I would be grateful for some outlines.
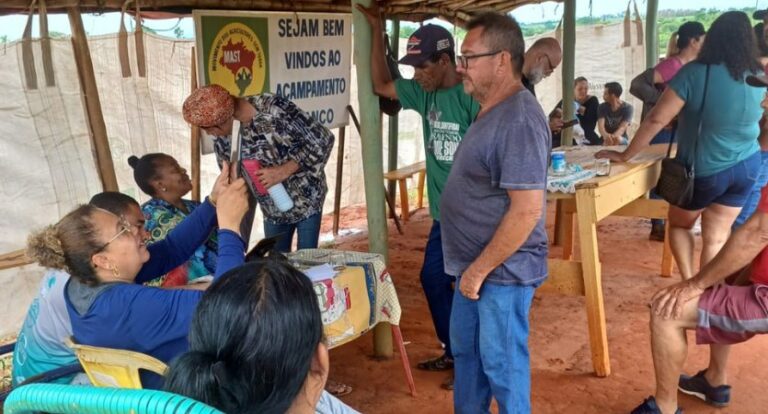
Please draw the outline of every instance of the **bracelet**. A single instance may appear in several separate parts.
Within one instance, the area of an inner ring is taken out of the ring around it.
[[[208,196],[208,201],[215,207],[217,207],[216,201],[210,196]]]

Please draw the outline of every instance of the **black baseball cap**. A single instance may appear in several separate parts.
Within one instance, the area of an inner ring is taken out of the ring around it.
[[[753,18],[757,20],[763,20],[767,15],[768,17],[768,9],[764,9],[762,10],[756,10],[753,14]]]
[[[427,24],[415,31],[408,39],[406,55],[398,63],[413,66],[419,66],[434,56],[436,53],[454,51],[454,42],[453,38],[448,30],[441,26],[433,24]]]

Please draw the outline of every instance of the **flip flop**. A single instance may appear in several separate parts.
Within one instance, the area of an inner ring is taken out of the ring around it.
[[[325,390],[329,393],[336,397],[344,396],[349,394],[353,391],[352,387],[346,384],[336,381],[328,380],[325,386]]]

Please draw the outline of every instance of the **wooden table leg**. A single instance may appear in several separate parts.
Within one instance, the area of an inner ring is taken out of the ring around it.
[[[663,250],[661,266],[661,275],[664,277],[671,277],[674,263],[673,258],[671,251],[670,239],[669,234],[669,220],[667,219],[665,223],[665,237],[663,246]]]
[[[557,199],[555,202],[556,211],[555,211],[554,234],[554,239],[552,244],[556,246],[562,245],[563,241],[564,234],[563,221],[563,200]]]
[[[417,208],[420,208],[419,209],[423,207],[423,199],[425,183],[425,177],[426,175],[424,170],[420,171],[419,172],[418,177],[417,198],[418,196],[417,203]]]
[[[597,215],[595,207],[595,200],[591,189],[576,191],[577,217],[579,231],[581,259],[584,282],[588,324],[593,365],[597,376],[602,377],[610,375],[610,366],[604,306],[601,281],[601,265],[599,261],[597,234]]]
[[[407,187],[406,178],[398,180],[401,202],[401,212],[402,220],[404,223],[408,221],[410,213]]]
[[[574,222],[575,214],[572,212],[566,212],[562,216],[562,226],[564,230],[562,258],[565,260],[572,260],[574,252],[575,242],[574,244],[575,237],[575,233]]]

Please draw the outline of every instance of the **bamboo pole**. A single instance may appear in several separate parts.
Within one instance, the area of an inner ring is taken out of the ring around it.
[[[89,128],[98,171],[104,191],[119,191],[105,124],[102,111],[92,62],[79,8],[75,6],[67,8],[72,34],[73,49],[81,87],[84,97]]]
[[[199,202],[201,199],[201,175],[200,171],[201,161],[201,141],[200,130],[197,126],[191,125],[191,168],[192,190],[192,199]],[[191,55],[191,92],[197,89],[198,85],[197,80],[196,53],[196,48],[192,46]]]
[[[574,99],[573,86],[573,80],[575,76],[575,28],[576,0],[564,0],[563,29],[563,40],[562,49],[563,53],[562,68],[562,81],[563,97],[562,102],[563,120],[567,121],[575,118],[575,113],[572,103]],[[572,142],[572,128],[564,128],[561,133],[561,146],[571,146]]]
[[[398,140],[399,118],[397,113],[393,116],[389,116],[388,122],[389,137],[388,142],[388,171],[392,171],[398,169]],[[398,19],[392,19],[392,33],[390,39],[390,47],[396,60],[398,59],[399,51],[399,39],[400,25]],[[395,200],[395,193],[396,189],[394,180],[388,183],[387,191],[388,195],[391,200]],[[391,214],[395,215],[396,214],[393,210]]]
[[[353,7],[354,41],[354,48],[358,87],[358,100],[360,105],[361,125],[361,134],[365,190],[367,209],[369,251],[382,255],[388,264],[387,230],[383,170],[381,123],[381,115],[378,105],[378,98],[373,93],[370,67],[372,34],[371,29],[364,16]],[[377,357],[391,357],[393,353],[391,329],[389,323],[379,323],[374,329],[374,352]],[[371,0],[353,0],[353,5],[358,3],[368,6]]]
[[[658,0],[647,0],[645,41],[646,53],[646,67],[650,68],[655,66],[658,59],[658,28],[657,24],[658,6]]]
[[[337,236],[339,231],[341,196],[342,186],[345,140],[346,126],[339,127],[339,137],[337,145],[337,155],[336,176],[334,196],[333,230],[333,235]]]
[[[26,265],[33,263],[26,255],[26,250],[22,249],[1,255],[0,256],[0,270],[18,267]]]

